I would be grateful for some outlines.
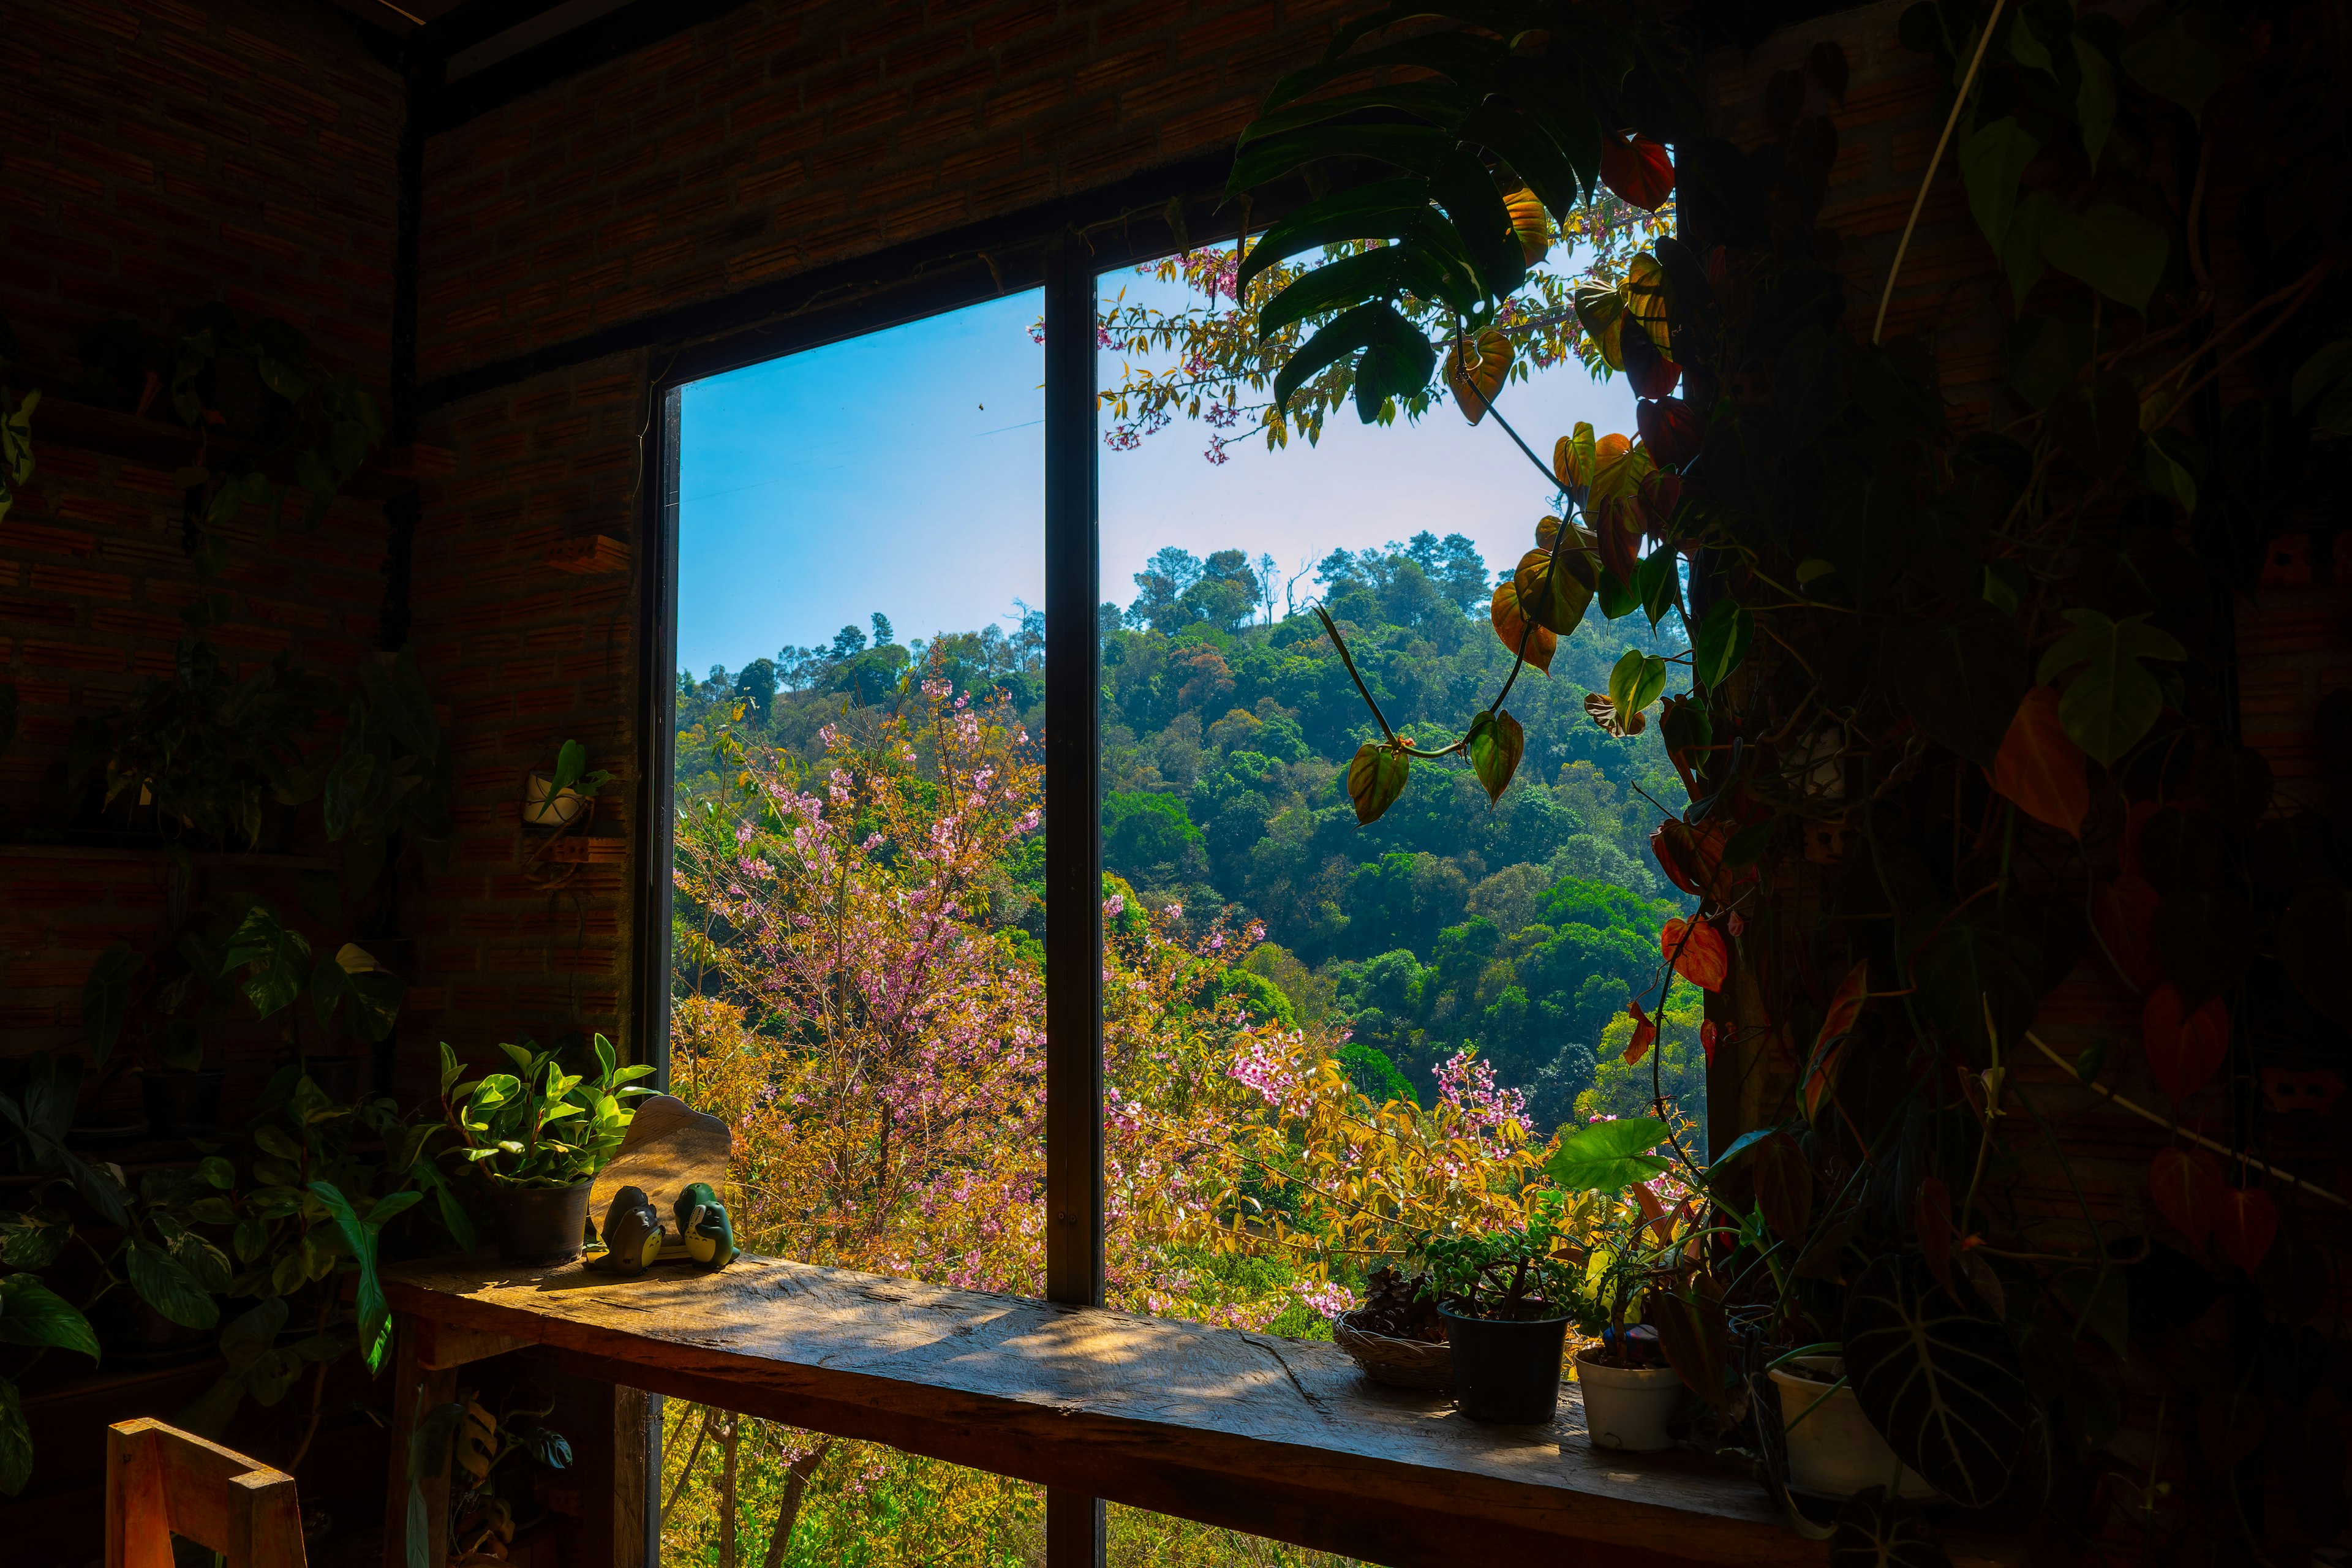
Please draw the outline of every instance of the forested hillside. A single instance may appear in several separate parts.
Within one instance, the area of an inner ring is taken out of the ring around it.
[[[1508,701],[1528,737],[1518,780],[1496,806],[1459,762],[1416,765],[1405,795],[1370,827],[1359,827],[1343,785],[1344,762],[1377,730],[1314,616],[1276,613],[1271,568],[1234,549],[1202,558],[1165,549],[1139,574],[1130,604],[1101,605],[1104,712],[1103,786],[1107,868],[1157,910],[1178,906],[1190,925],[1263,921],[1269,935],[1246,967],[1268,983],[1260,1005],[1280,1015],[1346,1022],[1354,1033],[1342,1056],[1366,1089],[1412,1087],[1428,1101],[1433,1067],[1467,1043],[1532,1100],[1532,1117],[1547,1131],[1593,1082],[1595,1046],[1633,994],[1655,983],[1658,924],[1684,902],[1656,872],[1646,837],[1662,813],[1642,796],[1680,805],[1681,790],[1652,730],[1617,740],[1591,723],[1581,705],[1626,647],[1679,652],[1675,621],[1653,634],[1640,614],[1609,624],[1595,615],[1560,647],[1549,673],[1523,670]],[[814,759],[845,704],[894,704],[906,672],[934,658],[959,691],[1006,702],[1034,735],[1041,726],[1043,616],[1031,614],[1012,635],[996,626],[901,643],[878,612],[869,628],[844,627],[828,647],[785,648],[739,671],[678,678],[678,764],[681,795],[718,793],[729,771],[719,758],[721,733]],[[1396,729],[1455,731],[1509,674],[1511,661],[1486,623],[1493,574],[1466,538],[1421,533],[1406,543],[1328,556],[1318,571],[1322,601],[1342,626],[1369,689]],[[993,892],[998,921],[1039,929],[1034,897],[1042,846],[1034,837]]]

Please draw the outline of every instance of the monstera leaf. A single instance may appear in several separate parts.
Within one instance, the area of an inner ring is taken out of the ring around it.
[[[1987,1507],[2003,1493],[2025,1449],[2037,1416],[2016,1351],[2000,1326],[1971,1313],[1937,1284],[1925,1261],[1915,1255],[1889,1255],[1874,1263],[1855,1283],[1848,1299],[1842,1333],[1849,1378],[1865,1415],[1900,1458],[1944,1493],[1968,1507]]]

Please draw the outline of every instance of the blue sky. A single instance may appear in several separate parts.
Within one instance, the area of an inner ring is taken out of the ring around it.
[[[1043,351],[1028,335],[1041,307],[1032,291],[688,384],[681,411],[679,664],[698,675],[815,641],[882,610],[904,639],[1017,618],[1016,600],[1043,605]],[[1205,461],[1206,428],[1180,419],[1131,451],[1100,450],[1103,597],[1129,601],[1133,573],[1161,546],[1272,553],[1288,574],[1337,547],[1361,548],[1423,531],[1466,533],[1496,568],[1527,550],[1548,498],[1542,479],[1492,422],[1474,429],[1448,405],[1416,426],[1361,426],[1349,410],[1328,423],[1321,443],[1268,453],[1256,437],[1233,443],[1223,467]],[[1633,397],[1622,381],[1600,385],[1570,364],[1511,389],[1502,405],[1539,454],[1579,419],[1631,434]],[[1104,277],[1101,293],[1173,304],[1180,289],[1118,272]],[[1105,352],[1098,379],[1116,385],[1125,355]]]

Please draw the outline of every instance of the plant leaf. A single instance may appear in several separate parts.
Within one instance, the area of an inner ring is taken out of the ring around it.
[[[1367,742],[1361,745],[1349,766],[1346,784],[1360,826],[1368,825],[1379,818],[1402,794],[1409,777],[1410,759],[1403,753],[1379,743]]]
[[[2231,1035],[2229,1013],[2221,996],[2213,994],[2192,1011],[2185,1008],[2180,992],[2168,982],[2152,991],[2143,1007],[2142,1034],[2144,1053],[2158,1085],[2177,1107],[2210,1082],[2227,1058]]]
[[[1710,605],[1693,639],[1694,671],[1701,684],[1710,689],[1723,683],[1743,663],[1753,636],[1753,614],[1726,596]]]
[[[1729,960],[1728,949],[1722,935],[1711,921],[1702,918],[1688,921],[1677,918],[1666,921],[1661,930],[1661,950],[1678,975],[1709,992],[1720,991],[1727,975]]]
[[[2034,818],[2076,837],[2090,805],[2084,752],[2066,732],[2059,714],[2060,695],[2050,687],[2037,685],[2027,689],[1997,753],[1991,773],[1994,789]]]
[[[1937,1284],[1917,1255],[1887,1254],[1874,1261],[1850,1288],[1841,1333],[1849,1379],[1864,1414],[1898,1458],[1954,1500],[1973,1509],[1990,1506],[2003,1491],[2026,1445],[2034,1408],[2015,1349],[2000,1325],[1975,1317]]]
[[[1827,1554],[1831,1568],[1950,1568],[1949,1556],[1918,1505],[1889,1497],[1885,1487],[1874,1486],[1847,1500],[1838,1510]]]
[[[1558,646],[1558,637],[1548,628],[1535,624],[1521,611],[1515,581],[1507,581],[1496,585],[1490,603],[1490,620],[1504,647],[1515,655],[1523,655],[1527,663],[1548,674]]]
[[[1522,725],[1507,710],[1490,713],[1483,711],[1473,720],[1465,746],[1475,774],[1489,795],[1491,803],[1497,801],[1508,786],[1525,751],[1525,738]]]
[[[2153,1201],[2162,1217],[2195,1248],[2201,1251],[2209,1242],[2221,1210],[2226,1185],[2221,1169],[2211,1154],[2204,1151],[2168,1147],[2158,1151],[2151,1162],[2149,1186]]]
[[[1557,1186],[1567,1192],[1601,1191],[1614,1193],[1672,1170],[1672,1161],[1649,1152],[1667,1141],[1667,1126],[1656,1118],[1630,1118],[1601,1122],[1566,1134],[1543,1168]]]
[[[213,1328],[218,1321],[218,1306],[183,1266],[160,1248],[134,1236],[124,1243],[125,1270],[137,1295],[162,1316],[184,1327],[202,1330]]]
[[[101,1353],[98,1339],[83,1314],[33,1275],[19,1273],[0,1279],[0,1342],[30,1347],[52,1347],[79,1352],[98,1363]]]
[[[0,1493],[13,1497],[20,1494],[31,1477],[34,1458],[32,1439],[15,1382],[0,1376]]]

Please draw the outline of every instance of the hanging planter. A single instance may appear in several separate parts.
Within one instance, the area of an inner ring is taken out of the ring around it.
[[[522,802],[521,820],[530,826],[558,828],[571,826],[590,809],[591,799],[572,787],[557,785],[550,773],[534,771],[528,775]]]

